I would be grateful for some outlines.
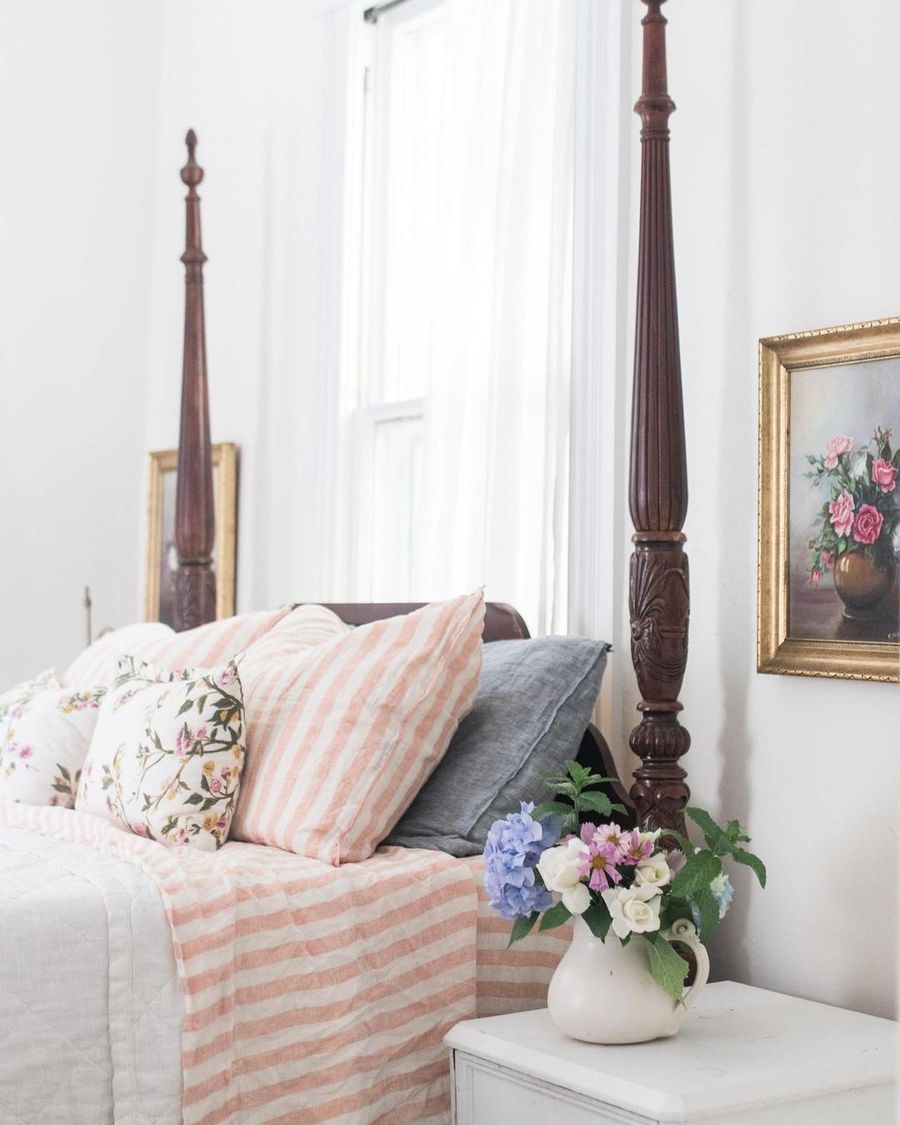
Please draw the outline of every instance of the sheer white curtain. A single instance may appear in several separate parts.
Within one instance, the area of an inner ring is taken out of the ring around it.
[[[489,597],[515,603],[536,633],[565,629],[568,448],[571,352],[574,68],[574,5],[562,0],[447,0],[438,208],[441,224],[434,265],[432,362],[426,374],[422,548],[416,571],[421,596],[443,595],[486,584]]]

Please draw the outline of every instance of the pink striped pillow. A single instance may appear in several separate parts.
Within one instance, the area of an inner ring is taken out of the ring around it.
[[[247,752],[241,797],[233,823],[231,837],[280,848],[336,865],[366,859],[394,825],[443,756],[459,722],[472,706],[480,673],[484,601],[482,592],[429,606],[408,615],[375,622],[281,662],[251,663],[249,652],[241,671],[248,724]]]
[[[188,631],[167,636],[137,652],[127,649],[127,655],[138,655],[161,668],[179,672],[189,668],[211,669],[226,663],[260,639],[292,610],[289,605],[275,611],[257,611],[215,621]]]
[[[241,675],[260,676],[272,662],[282,662],[317,645],[342,637],[351,632],[351,627],[346,624],[332,611],[321,605],[307,604],[298,606],[284,616],[258,640],[251,645],[238,660]]]
[[[178,637],[169,626],[158,622],[147,622],[129,625],[105,634],[82,651],[67,668],[62,678],[62,686],[84,688],[111,686],[116,678],[119,658],[126,654],[146,658],[152,648]]]

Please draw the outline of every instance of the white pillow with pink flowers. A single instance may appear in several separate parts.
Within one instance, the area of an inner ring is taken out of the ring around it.
[[[227,838],[239,790],[244,754],[244,713],[242,689],[234,662],[213,670],[164,671],[132,656],[119,660],[119,674],[103,701],[74,806],[81,811],[110,819],[124,829],[168,845],[184,844],[210,851],[219,848]]]
[[[105,688],[94,688],[78,691],[60,686],[51,670],[0,695],[0,799],[35,805],[56,805],[73,808],[83,764],[92,738]]]

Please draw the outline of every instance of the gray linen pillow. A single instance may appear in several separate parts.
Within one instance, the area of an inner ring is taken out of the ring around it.
[[[519,801],[544,800],[543,778],[576,756],[599,692],[609,646],[604,642],[580,638],[551,636],[535,639],[498,641],[484,645],[482,672],[474,708],[460,724],[446,754],[385,843],[438,850],[457,856],[480,854],[492,822],[519,808]]]

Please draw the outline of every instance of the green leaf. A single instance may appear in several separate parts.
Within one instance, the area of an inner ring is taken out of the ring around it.
[[[603,792],[598,791],[594,792],[582,792],[575,800],[575,808],[577,812],[590,811],[598,813],[602,816],[610,816],[613,807],[609,797]]]
[[[700,924],[699,935],[702,941],[708,939],[718,925],[720,920],[719,905],[708,885],[697,890],[692,898],[697,906],[700,917]],[[693,922],[693,914],[690,918]]]
[[[664,839],[672,839],[677,843],[680,850],[686,857],[694,853],[694,846],[688,838],[675,830],[666,828],[665,832]]]
[[[703,833],[708,847],[715,853],[720,855],[726,853],[730,850],[731,842],[728,835],[712,818],[706,811],[698,808],[690,807],[685,809],[686,815],[697,824]]]
[[[661,936],[659,932],[644,934],[649,944],[649,966],[654,979],[666,993],[676,1000],[681,1000],[684,992],[684,984],[689,967],[686,961],[679,956],[666,939]]]
[[[507,948],[511,947],[514,943],[524,938],[531,931],[539,916],[538,912],[534,912],[527,916],[521,916],[517,918],[512,928]]]
[[[672,893],[685,898],[694,897],[702,889],[708,889],[710,883],[721,873],[722,867],[720,858],[709,851],[700,851],[688,856],[684,867],[678,873],[672,883]]]
[[[739,863],[751,868],[756,875],[761,887],[765,888],[767,876],[766,868],[762,860],[754,854],[744,849],[738,848],[734,848],[731,853],[734,860]]]
[[[567,781],[547,786],[558,795],[561,795],[572,800],[578,795],[579,790],[571,781]]]
[[[567,761],[566,765],[569,776],[576,785],[583,785],[591,773],[590,769],[583,767],[576,761]]]
[[[189,711],[193,708],[194,704],[192,699],[188,698],[181,706],[176,714],[176,718],[177,717]]]
[[[573,806],[556,801],[543,802],[536,806],[532,814],[533,818],[538,820],[542,820],[548,817],[558,815],[566,816],[573,812]]]
[[[202,805],[205,799],[198,793],[194,793],[186,798],[186,803],[193,805]]]
[[[661,928],[665,929],[671,927],[677,920],[684,919],[693,922],[693,914],[688,900],[670,893],[663,896],[663,903],[660,914]]]
[[[543,913],[540,923],[539,929],[542,931],[556,927],[565,923],[571,916],[571,912],[560,902]]]
[[[733,844],[741,841],[749,842],[750,837],[743,833],[743,829],[739,821],[735,820],[730,820],[727,825],[725,830],[728,837]]]
[[[586,911],[581,916],[591,931],[593,935],[604,942],[611,926],[612,918],[604,901],[600,899],[593,901]]]

